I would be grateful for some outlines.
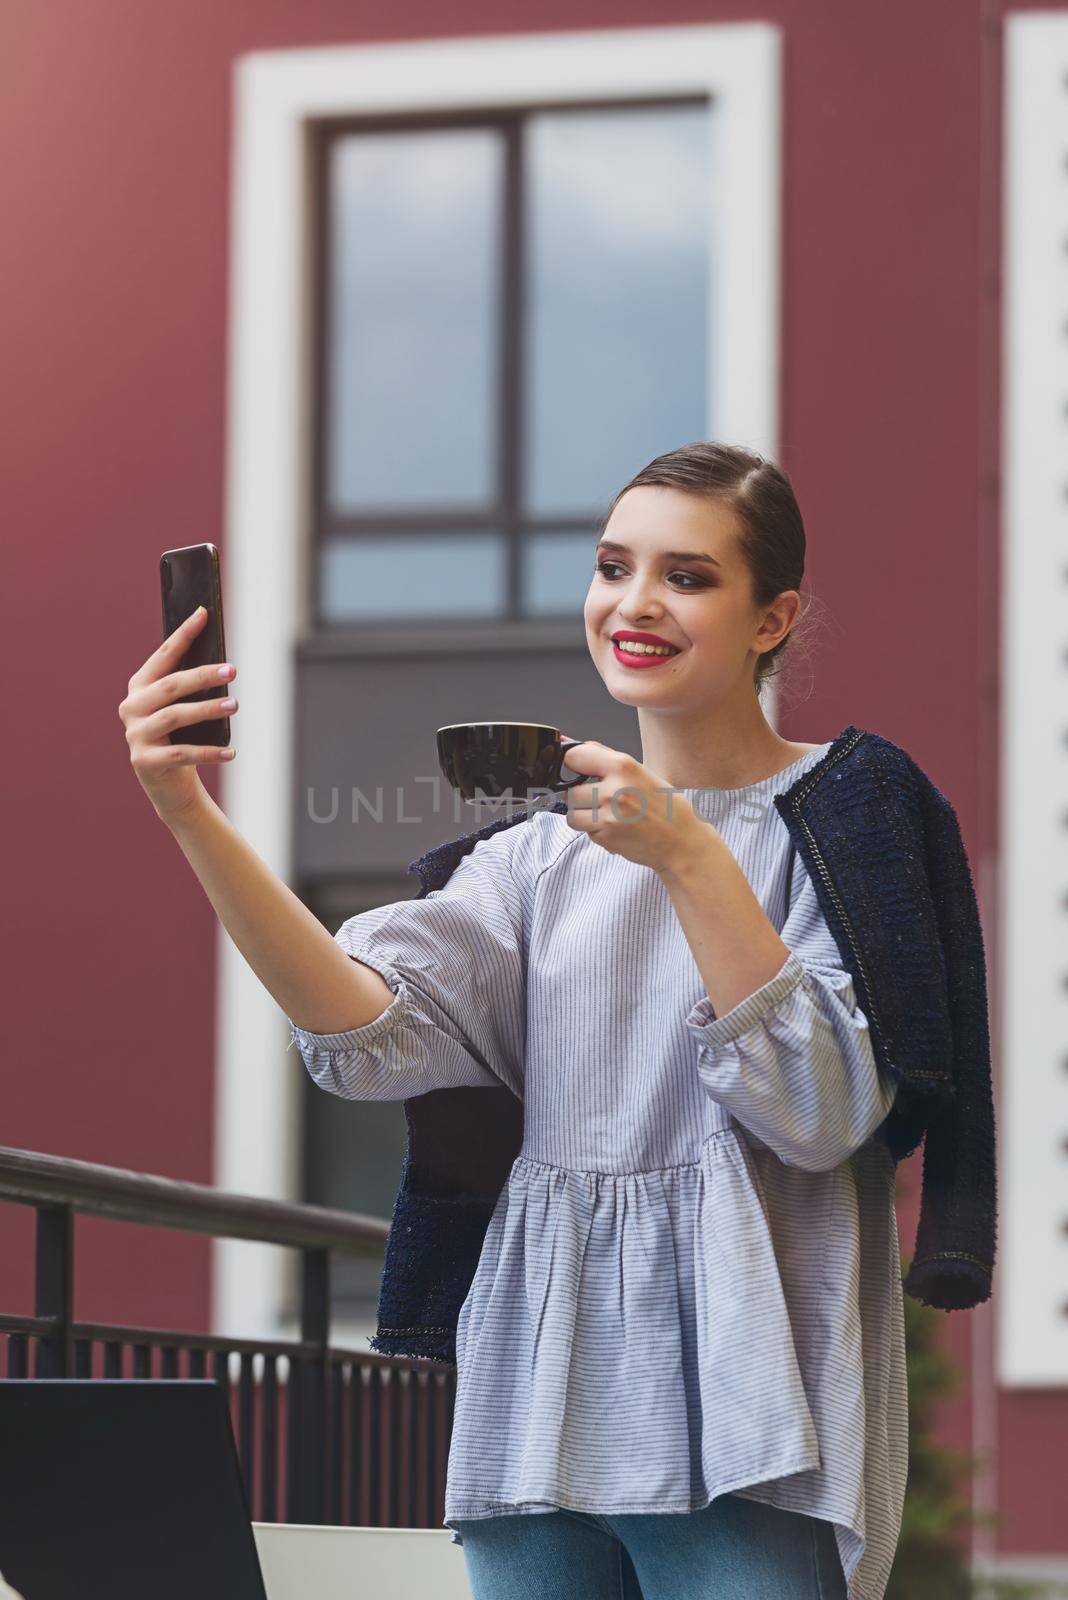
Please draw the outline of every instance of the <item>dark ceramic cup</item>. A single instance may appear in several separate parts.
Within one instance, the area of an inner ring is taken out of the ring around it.
[[[559,792],[592,780],[589,774],[563,781],[560,776],[567,750],[586,741],[565,739],[555,727],[519,722],[487,722],[450,725],[437,729],[437,747],[441,770],[448,781],[465,799],[473,802],[526,795],[531,789]]]

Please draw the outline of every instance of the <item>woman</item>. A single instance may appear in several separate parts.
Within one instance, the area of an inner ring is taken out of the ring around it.
[[[567,762],[591,780],[568,792],[567,804],[481,836],[438,890],[348,919],[334,939],[265,868],[196,785],[195,763],[219,753],[168,746],[168,729],[205,713],[173,703],[207,678],[169,670],[189,642],[181,629],[134,677],[123,710],[135,768],[241,950],[281,1005],[311,1076],[325,1089],[355,1099],[413,1099],[437,1090],[505,1087],[522,1105],[522,1143],[496,1201],[455,1329],[457,1386],[444,1520],[465,1550],[475,1600],[511,1597],[812,1597],[881,1600],[900,1529],[907,1456],[907,1398],[892,1155],[876,1136],[893,1108],[899,1082],[876,1062],[868,1019],[774,799],[817,767],[832,745],[787,742],[766,723],[758,693],[784,651],[800,609],[806,538],[793,491],[780,469],[744,450],[698,442],[656,459],[615,497],[584,609],[589,652],[611,695],[637,710],[643,761],[589,740]]]

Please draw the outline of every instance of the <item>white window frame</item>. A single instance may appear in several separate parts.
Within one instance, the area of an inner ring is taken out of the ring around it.
[[[999,934],[999,1230],[997,1308],[997,1375],[1003,1387],[1050,1387],[1068,1384],[1068,1236],[1065,1232],[1068,1118],[1068,791],[1068,627],[1065,622],[1068,568],[1068,195],[1068,11],[1015,13],[1005,20],[1003,248],[1001,627]]]
[[[781,29],[769,23],[747,23],[507,35],[251,53],[235,61],[224,599],[229,649],[244,682],[237,760],[220,772],[220,802],[235,826],[283,881],[292,882],[293,648],[307,618],[310,338],[310,121],[321,118],[680,94],[708,94],[715,156],[707,205],[714,269],[710,281],[710,410],[720,438],[776,456],[778,437],[780,334]],[[214,1182],[224,1189],[259,1196],[295,1198],[301,1070],[281,1011],[221,929],[218,945]],[[213,1254],[212,1327],[231,1337],[277,1335],[284,1322],[286,1252],[242,1241],[217,1241]]]

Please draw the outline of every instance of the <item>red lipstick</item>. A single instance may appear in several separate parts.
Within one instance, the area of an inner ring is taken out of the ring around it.
[[[673,658],[679,651],[679,647],[655,634],[625,630],[618,630],[612,635],[614,656],[619,663],[629,668],[646,669],[662,665]],[[671,653],[641,652],[626,651],[619,648],[619,640],[667,648]]]

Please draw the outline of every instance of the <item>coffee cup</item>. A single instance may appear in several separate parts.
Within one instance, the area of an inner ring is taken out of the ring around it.
[[[554,726],[519,722],[495,722],[451,724],[437,729],[438,758],[444,776],[465,800],[474,802],[524,795],[530,790],[561,792],[591,780],[591,775],[581,774],[575,779],[562,780],[560,775],[568,749],[588,741],[567,739]]]

